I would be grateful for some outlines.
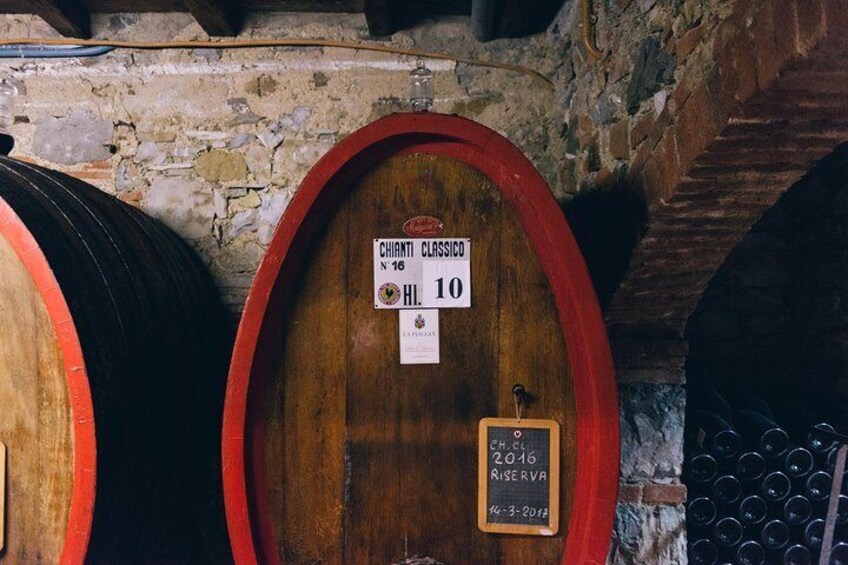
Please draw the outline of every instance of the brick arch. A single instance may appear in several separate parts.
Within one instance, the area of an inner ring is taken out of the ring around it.
[[[759,216],[819,160],[848,138],[848,10],[843,0],[737,0],[732,13],[715,31],[715,66],[697,80],[680,82],[672,96],[670,124],[634,157],[631,174],[640,175],[648,194],[651,218],[646,234],[636,247],[627,273],[605,313],[620,383],[682,383],[687,348],[683,333],[688,319],[713,274]]]

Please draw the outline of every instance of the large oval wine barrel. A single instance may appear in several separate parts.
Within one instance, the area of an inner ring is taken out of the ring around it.
[[[206,563],[231,561],[220,493],[220,422],[228,356],[227,321],[208,275],[190,250],[171,232],[137,210],[87,184],[60,173],[3,157],[0,161],[0,429],[0,441],[6,445],[5,546],[0,555],[0,563]]]
[[[619,452],[617,399],[610,353],[598,304],[581,256],[560,209],[542,178],[514,146],[491,130],[459,117],[429,114],[398,114],[380,120],[345,138],[311,170],[282,219],[250,291],[236,339],[225,404],[223,448],[225,498],[230,536],[237,563],[340,563],[564,564],[604,563],[609,549],[617,490]],[[554,537],[540,537],[485,533],[478,528],[477,432],[482,417],[515,417],[513,386],[520,382],[533,397],[523,417],[555,420],[561,428],[560,529]],[[433,364],[399,364],[398,313],[374,307],[374,239],[408,237],[409,219],[417,218],[412,234],[440,232],[438,238],[471,238],[471,307],[439,310],[440,360]]]

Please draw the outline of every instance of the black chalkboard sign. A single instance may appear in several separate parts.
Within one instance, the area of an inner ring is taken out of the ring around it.
[[[480,420],[478,452],[479,467],[478,480],[478,524],[480,529],[487,532],[524,534],[553,536],[557,532],[559,524],[559,467],[560,443],[558,423],[552,420],[524,420],[492,418]]]

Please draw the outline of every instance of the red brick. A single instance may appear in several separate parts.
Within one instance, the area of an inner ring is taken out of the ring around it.
[[[619,484],[618,501],[624,503],[639,503],[642,499],[642,485]]]
[[[637,151],[630,163],[628,178],[631,183],[635,183],[641,178],[645,165],[651,154],[651,149],[646,144],[642,144]]]
[[[680,38],[677,41],[675,45],[675,53],[677,60],[677,64],[681,65],[702,41],[707,31],[707,27],[705,23],[701,24],[690,30]]]
[[[136,190],[131,192],[118,194],[118,197],[121,201],[139,208],[142,200],[142,194]]]
[[[635,149],[651,132],[653,130],[655,122],[655,116],[653,111],[650,111],[643,114],[630,123],[634,124],[630,132],[630,138],[631,148]]]
[[[649,504],[666,505],[675,505],[685,503],[687,495],[687,488],[683,485],[676,484],[670,485],[652,484],[648,484],[643,487],[642,499],[643,503]]]
[[[594,125],[588,116],[581,115],[578,118],[577,134],[581,147],[587,147],[593,140],[596,134],[596,130]]]
[[[737,8],[743,4],[747,3],[741,0],[734,3],[734,12],[728,17],[716,26],[713,36],[713,52],[718,53],[722,52],[728,43],[738,36],[739,34],[744,32],[745,26],[746,15],[742,9]]]
[[[99,180],[112,178],[113,174],[111,170],[102,170],[94,169],[92,170],[67,171],[67,174],[81,180]]]
[[[646,163],[644,169],[645,188],[649,198],[649,204],[653,205],[669,199],[674,192],[680,177],[676,142],[673,128],[668,128],[665,134],[657,146],[653,154]]]
[[[594,181],[594,185],[597,187],[607,187],[611,185],[615,177],[614,171],[613,171],[606,167],[603,167],[596,173]]]
[[[719,132],[719,125],[716,119],[714,105],[716,101],[711,95],[707,86],[703,84],[689,99],[679,113],[677,122],[674,126],[682,170],[687,171],[694,161],[714,139]]]
[[[840,37],[848,37],[848,12],[844,0],[825,0],[823,3],[825,13],[826,31],[828,35],[832,35]]]
[[[84,164],[86,169],[105,169],[112,170],[112,164],[111,160],[107,160],[95,161]]]
[[[795,0],[796,4],[798,43],[798,51],[803,54],[809,52],[819,41],[823,37],[826,28],[825,23],[825,15],[824,0]],[[843,4],[842,10],[847,9]]]
[[[721,76],[722,100],[724,107],[729,108],[746,101],[757,92],[758,87],[757,80],[757,65],[753,42],[749,34],[745,32],[739,34],[727,43],[726,47],[719,53],[718,58],[719,71]]]
[[[703,80],[703,74],[693,67],[688,68],[680,80],[672,93],[670,102],[674,112],[678,111],[685,103],[694,91]]]
[[[788,0],[777,0],[773,2],[768,2],[763,4],[755,15],[750,32],[756,54],[757,68],[757,78],[760,89],[764,89],[777,78],[782,67],[795,53],[795,38],[794,11]]]
[[[614,159],[625,160],[629,158],[629,143],[628,138],[629,120],[625,119],[612,125],[609,130],[609,148],[610,154]]]

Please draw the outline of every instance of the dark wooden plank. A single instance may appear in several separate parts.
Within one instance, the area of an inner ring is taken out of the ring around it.
[[[281,11],[292,12],[316,12],[361,13],[365,11],[364,0],[246,0],[242,3],[246,12],[277,12]],[[414,12],[418,14],[437,15],[466,15],[470,13],[471,0],[410,0],[402,3],[397,2],[398,11],[403,13]]]
[[[513,385],[522,383],[534,400],[523,414],[526,418],[555,419],[561,426],[561,461],[560,526],[558,534],[551,538],[520,536],[501,536],[501,562],[526,565],[560,563],[572,507],[576,464],[576,410],[571,374],[563,333],[560,326],[553,293],[532,246],[512,209],[504,206],[501,218],[499,342],[499,373],[498,416],[509,417],[515,415]]]
[[[181,0],[145,0],[141,2],[137,0],[79,0],[82,5],[91,13],[133,13],[160,12],[164,13],[175,12],[185,12],[186,8]]]
[[[364,0],[244,0],[243,5],[245,11],[254,12],[307,12],[330,13],[362,13]]]
[[[347,211],[342,209],[329,225],[324,236],[315,240],[311,261],[305,270],[284,330],[281,365],[277,380],[270,387],[266,416],[265,455],[268,483],[268,503],[281,563],[319,563],[330,565],[342,563],[345,423],[346,352],[346,305]]]
[[[565,0],[502,0],[502,4],[498,6],[495,24],[495,30],[494,37],[521,37],[544,32],[562,7]]]
[[[438,365],[399,365],[398,379],[404,384],[401,395],[401,485],[406,557],[429,556],[443,563],[496,563],[498,558],[496,539],[477,528],[477,434],[479,419],[495,414],[498,355],[498,265],[490,259],[499,255],[499,224],[501,196],[497,187],[479,171],[457,160],[429,155],[414,155],[397,160],[393,200],[398,203],[398,228],[407,217],[422,214],[433,215],[443,220],[445,227],[439,237],[471,238],[472,308],[440,310],[440,339],[441,359]]]
[[[375,36],[385,36],[390,35],[395,31],[391,7],[394,4],[388,0],[364,0],[364,12],[370,35]]]
[[[388,535],[402,520],[399,468],[400,453],[399,436],[400,416],[398,412],[400,390],[403,385],[396,377],[398,358],[397,311],[376,311],[373,306],[373,281],[372,240],[380,236],[381,226],[390,220],[387,210],[390,206],[380,188],[393,181],[391,170],[383,166],[369,173],[350,198],[349,211],[351,219],[348,235],[348,321],[347,444],[346,448],[348,480],[345,486],[345,563],[392,563],[403,556],[403,540],[395,535]]]
[[[365,0],[229,0],[232,4],[237,6],[241,14],[257,12],[306,12],[329,13],[363,13]],[[136,13],[159,12],[187,12],[185,1],[178,0],[77,0],[79,4],[90,13]],[[414,12],[417,16],[438,15],[469,15],[471,10],[471,0],[418,0],[403,5],[403,12]],[[31,0],[0,0],[0,13],[33,13]]]
[[[430,557],[444,563],[492,563],[497,561],[497,541],[476,529],[476,434],[478,419],[495,411],[494,372],[497,368],[496,289],[498,273],[487,257],[497,256],[499,193],[478,171],[448,158],[417,155],[390,159],[365,179],[355,197],[359,204],[350,214],[358,220],[350,233],[350,325],[348,427],[350,466],[346,520],[346,563],[398,563],[409,557]],[[398,312],[374,309],[369,299],[373,282],[371,239],[378,237],[404,237],[402,226],[407,219],[418,214],[436,215],[445,221],[444,237],[471,237],[475,306],[470,309],[442,309],[440,315],[442,353],[439,365],[399,365]]]
[[[472,0],[472,6],[471,15],[473,31],[476,39],[479,41],[488,41],[493,39],[495,19],[495,15],[499,8],[499,0]]]
[[[65,37],[81,38],[85,39],[90,37],[90,15],[77,0],[29,0],[30,12],[39,16]]]
[[[210,36],[236,36],[239,32],[243,15],[235,6],[234,0],[183,0],[187,9]]]

